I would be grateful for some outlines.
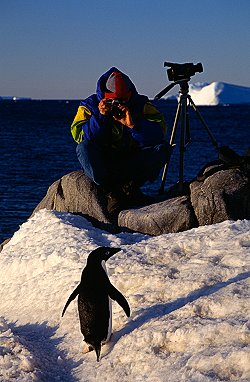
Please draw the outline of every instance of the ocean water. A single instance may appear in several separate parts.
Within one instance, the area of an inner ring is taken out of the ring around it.
[[[0,243],[11,236],[28,217],[47,192],[48,187],[55,181],[67,173],[80,169],[75,152],[76,144],[73,140],[70,133],[70,126],[80,101],[0,101],[0,154],[1,162],[0,173],[1,177],[0,188]],[[250,145],[250,105],[234,105],[232,106],[200,107],[198,108],[209,129],[220,146],[226,145],[242,156]],[[187,182],[197,175],[199,169],[209,162],[218,158],[217,152],[196,113],[190,108],[189,123],[191,140],[186,149],[184,161],[184,177]],[[178,181],[179,168],[180,164],[178,150],[179,141],[178,128],[175,142],[176,146],[172,154],[165,189]],[[169,139],[172,130],[177,104],[160,100],[158,106],[164,114],[168,126],[167,139]],[[157,192],[161,182],[161,176],[156,182],[145,187],[152,193]]]

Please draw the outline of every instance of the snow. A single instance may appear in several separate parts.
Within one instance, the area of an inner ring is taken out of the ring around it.
[[[230,104],[237,104],[250,103],[250,88],[242,86],[235,85],[222,82],[214,82],[212,83],[198,83],[189,85],[189,93],[192,99],[196,105],[202,105],[213,106],[221,104],[225,105]],[[175,98],[179,96],[177,95]],[[170,98],[173,99],[173,97]]]
[[[214,225],[201,227],[177,234],[167,234],[155,237],[134,233],[112,234],[95,228],[84,218],[61,212],[41,210],[21,226],[1,252],[0,259],[0,381],[44,382],[63,381],[67,382],[80,381],[151,382],[168,381],[175,382],[250,381],[249,286],[250,220],[227,221]],[[103,346],[99,364],[94,352],[83,354],[84,345],[80,331],[76,300],[70,304],[63,319],[60,314],[68,297],[79,282],[88,254],[98,246],[118,246],[123,249],[106,262],[110,281],[124,294],[130,305],[131,317],[127,318],[119,305],[113,301],[113,334],[109,343]]]

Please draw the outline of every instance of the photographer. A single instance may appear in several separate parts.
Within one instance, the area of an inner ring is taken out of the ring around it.
[[[164,140],[166,125],[162,114],[149,102],[148,97],[138,94],[134,85],[127,75],[113,67],[100,77],[97,83],[96,93],[81,102],[71,127],[71,132],[74,139],[78,144],[76,150],[78,158],[85,174],[104,190],[108,198],[107,206],[110,213],[115,215],[121,210],[131,205],[152,203],[149,197],[140,191],[140,187],[147,181],[154,181],[167,160],[169,152],[169,146]]]

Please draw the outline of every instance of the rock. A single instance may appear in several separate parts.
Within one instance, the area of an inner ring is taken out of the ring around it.
[[[140,208],[121,211],[118,217],[118,224],[124,231],[124,229],[142,233],[152,235],[159,235],[167,233],[184,231],[198,226],[196,218],[188,196],[181,196]]]
[[[227,220],[250,219],[250,183],[248,175],[239,168],[230,168],[215,172],[213,168],[213,174],[205,178],[203,182],[195,181],[190,184],[191,198],[191,202],[195,212],[199,225],[206,225],[218,223]],[[206,171],[204,173],[206,176]]]
[[[1,252],[3,248],[11,239],[12,238],[9,238],[5,240],[0,244],[0,252]]]
[[[49,188],[46,195],[33,212],[32,216],[39,210],[43,208],[83,215],[95,226],[110,232],[118,232],[122,230],[142,233],[154,236],[169,233],[181,232],[198,226],[218,223],[227,220],[250,219],[250,156],[246,155],[239,160],[234,158],[234,163],[219,160],[210,163],[199,172],[196,179],[189,184],[185,184],[181,196],[178,190],[179,187],[174,187],[164,195],[165,200],[161,199],[156,203],[142,207],[128,209],[120,212],[116,221],[109,214],[107,208],[107,198],[98,186],[80,171],[71,172],[55,182]],[[0,247],[0,251],[7,242],[6,240]],[[241,165],[235,166],[236,159]],[[222,153],[228,154],[228,150]]]
[[[107,199],[98,186],[80,171],[75,171],[64,176],[51,185],[46,195],[36,208],[33,213],[43,208],[83,215],[97,227],[113,232],[124,230],[143,233],[155,236],[166,233],[181,232],[202,225],[218,223],[229,219],[233,220],[250,218],[250,184],[248,174],[239,168],[229,168],[220,161],[214,161],[205,166],[198,174],[197,180],[185,185],[185,191],[186,195],[176,196],[176,192],[167,192],[167,200],[142,207],[128,209],[120,212],[118,216],[118,222],[113,220],[107,210]]]
[[[46,195],[33,212],[32,216],[39,210],[44,208],[64,212],[68,212],[81,215],[85,217],[98,227],[113,232],[117,230],[117,227],[112,220],[107,210],[107,201],[104,194],[96,184],[89,179],[82,171],[74,171],[64,176],[52,184],[49,188]]]

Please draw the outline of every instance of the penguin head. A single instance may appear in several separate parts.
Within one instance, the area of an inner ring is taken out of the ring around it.
[[[121,250],[121,248],[116,248],[106,247],[102,246],[97,248],[90,253],[87,260],[87,264],[102,264],[100,263],[104,260],[105,262],[113,255]]]

